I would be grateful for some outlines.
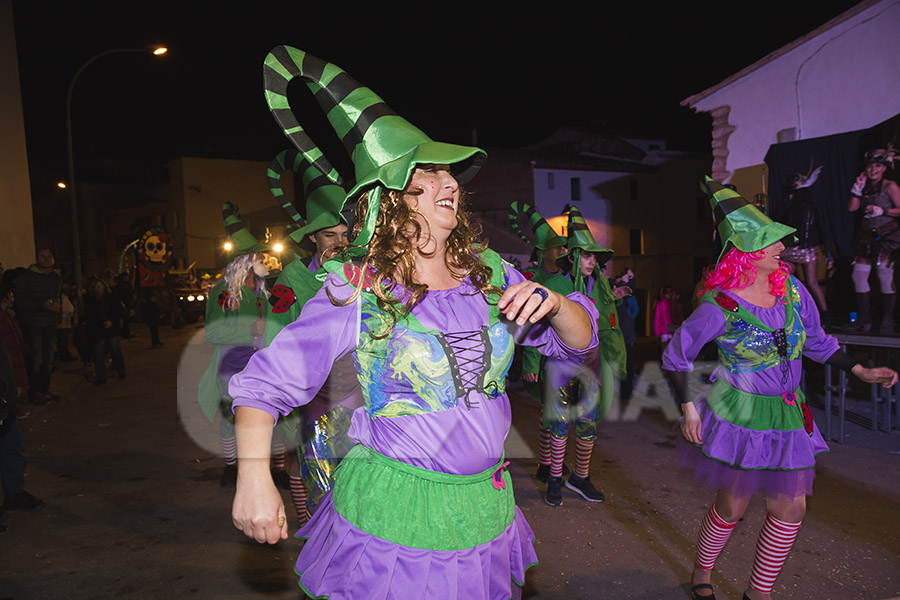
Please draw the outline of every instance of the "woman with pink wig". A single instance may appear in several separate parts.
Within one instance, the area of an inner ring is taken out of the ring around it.
[[[686,441],[681,462],[693,470],[694,478],[718,493],[701,524],[691,584],[692,599],[715,599],[710,581],[713,565],[754,494],[764,495],[768,513],[760,535],[745,600],[768,599],[794,541],[806,510],[806,496],[812,493],[816,455],[828,450],[799,387],[803,356],[853,372],[860,380],[893,386],[899,375],[888,367],[865,368],[840,349],[837,340],[824,333],[814,299],[780,259],[780,254],[794,239],[794,229],[773,221],[732,190],[708,178],[706,182],[723,249],[715,268],[710,269],[699,287],[700,304],[674,334],[663,356],[663,368],[668,372],[683,413],[680,427]],[[703,346],[714,339],[720,363],[713,376],[714,383],[705,397],[688,398],[686,376]]]

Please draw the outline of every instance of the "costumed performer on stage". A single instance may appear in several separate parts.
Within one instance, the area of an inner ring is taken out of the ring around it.
[[[897,157],[895,149],[889,144],[886,149],[873,150],[865,154],[865,169],[857,178],[851,190],[848,211],[853,212],[863,209],[853,267],[852,278],[855,288],[859,315],[857,321],[845,327],[844,331],[860,331],[867,332],[872,329],[871,312],[871,290],[869,282],[873,261],[880,285],[882,316],[879,333],[894,334],[893,316],[896,300],[896,289],[894,283],[894,255],[900,247],[900,188],[896,182],[883,178],[887,168],[892,167]]]
[[[298,320],[287,326],[232,379],[240,465],[232,516],[236,526],[256,541],[274,543],[287,537],[284,507],[265,467],[274,419],[312,400],[336,360],[351,352],[366,404],[354,412],[350,435],[357,444],[342,461],[333,486],[298,537],[307,538],[295,566],[307,595],[332,599],[519,599],[526,569],[536,562],[532,533],[515,503],[502,447],[512,421],[505,377],[514,353],[513,334],[557,357],[587,353],[596,343],[596,311],[583,295],[562,296],[528,280],[476,240],[478,228],[469,220],[459,182],[469,182],[487,157],[480,149],[435,142],[390,109],[371,89],[360,86],[342,69],[294,48],[279,46],[265,59],[267,99],[276,117],[299,150],[337,184],[340,178],[287,108],[286,87],[294,76],[304,77],[354,161],[356,182],[347,197],[359,199],[350,250],[323,265],[328,274],[322,289],[304,307]]]
[[[851,371],[863,381],[893,386],[898,374],[889,368],[865,368],[839,349],[838,341],[823,331],[814,299],[779,258],[786,241],[792,244],[794,229],[773,221],[738,194],[707,177],[706,184],[723,249],[715,268],[709,271],[700,288],[700,304],[675,333],[663,356],[663,368],[668,372],[683,412],[681,431],[687,441],[681,461],[693,469],[695,479],[718,493],[701,526],[691,592],[694,600],[714,598],[710,577],[715,561],[754,494],[765,496],[768,513],[758,541],[756,557],[744,598],[754,600],[769,598],[775,581],[794,542],[806,509],[806,496],[812,493],[816,455],[828,450],[800,388],[802,356]],[[713,375],[714,383],[705,398],[688,398],[686,376],[702,347],[713,339],[718,347],[719,365]]]

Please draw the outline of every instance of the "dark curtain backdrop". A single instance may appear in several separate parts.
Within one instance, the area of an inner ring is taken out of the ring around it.
[[[859,214],[847,211],[849,192],[855,179],[863,169],[863,156],[868,150],[885,147],[890,142],[896,147],[900,138],[900,113],[890,119],[872,128],[817,138],[771,145],[764,159],[769,171],[768,189],[770,214],[776,221],[786,208],[787,197],[783,189],[785,182],[796,173],[808,173],[812,161],[813,167],[824,166],[817,181],[810,189],[814,198],[822,203],[834,244],[835,269],[826,285],[830,312],[840,314],[853,310],[853,288],[850,276],[855,248]],[[898,166],[886,172],[886,178],[899,180]]]

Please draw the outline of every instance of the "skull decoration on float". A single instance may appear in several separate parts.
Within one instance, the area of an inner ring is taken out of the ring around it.
[[[138,287],[160,287],[165,285],[165,274],[172,266],[172,253],[168,241],[168,235],[161,227],[149,228],[143,233],[137,246],[138,268]]]

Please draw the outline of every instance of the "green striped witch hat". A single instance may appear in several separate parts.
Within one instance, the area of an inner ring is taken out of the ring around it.
[[[732,189],[728,188],[707,176],[704,185],[708,194],[722,247],[719,260],[732,246],[743,252],[752,252],[760,250],[781,240],[790,245],[796,242],[796,237],[792,235],[796,229],[774,221]]]
[[[234,256],[256,252],[265,252],[269,251],[268,245],[259,243],[256,239],[245,226],[240,216],[238,207],[232,202],[224,202],[222,209],[226,235],[233,247],[228,252]]]
[[[298,76],[305,80],[352,160],[355,168],[355,184],[345,198],[355,198],[360,192],[368,191],[369,208],[366,220],[353,246],[364,246],[371,240],[379,210],[382,188],[404,190],[417,164],[448,164],[459,182],[466,183],[475,175],[486,159],[486,154],[482,149],[432,141],[427,135],[390,109],[376,93],[358,83],[339,67],[293,47],[279,45],[269,53],[264,62],[264,83],[267,102],[273,115],[288,137],[302,154],[334,183],[341,184],[340,176],[302,127],[289,106],[287,88],[290,81]]]
[[[341,223],[348,224],[340,212],[345,198],[345,189],[331,181],[328,177],[298,151],[293,149],[281,151],[271,162],[267,172],[270,191],[298,226],[290,234],[291,239],[298,243],[306,236],[322,229],[335,226]],[[306,224],[301,216],[281,189],[281,176],[288,166],[298,175],[295,180],[303,186],[306,208]]]
[[[567,258],[573,263],[570,272],[575,283],[575,290],[583,293],[587,292],[585,281],[581,274],[581,252],[590,252],[598,254],[595,271],[599,270],[613,255],[613,250],[601,246],[596,243],[586,222],[578,209],[570,206],[568,216],[566,246],[568,250]]]
[[[517,201],[510,204],[508,215],[512,229],[516,232],[523,241],[542,251],[556,247],[565,246],[566,240],[555,232],[546,220],[531,206],[525,202]],[[520,213],[524,213],[529,220],[534,236],[533,242],[524,235],[519,226],[518,217]]]

